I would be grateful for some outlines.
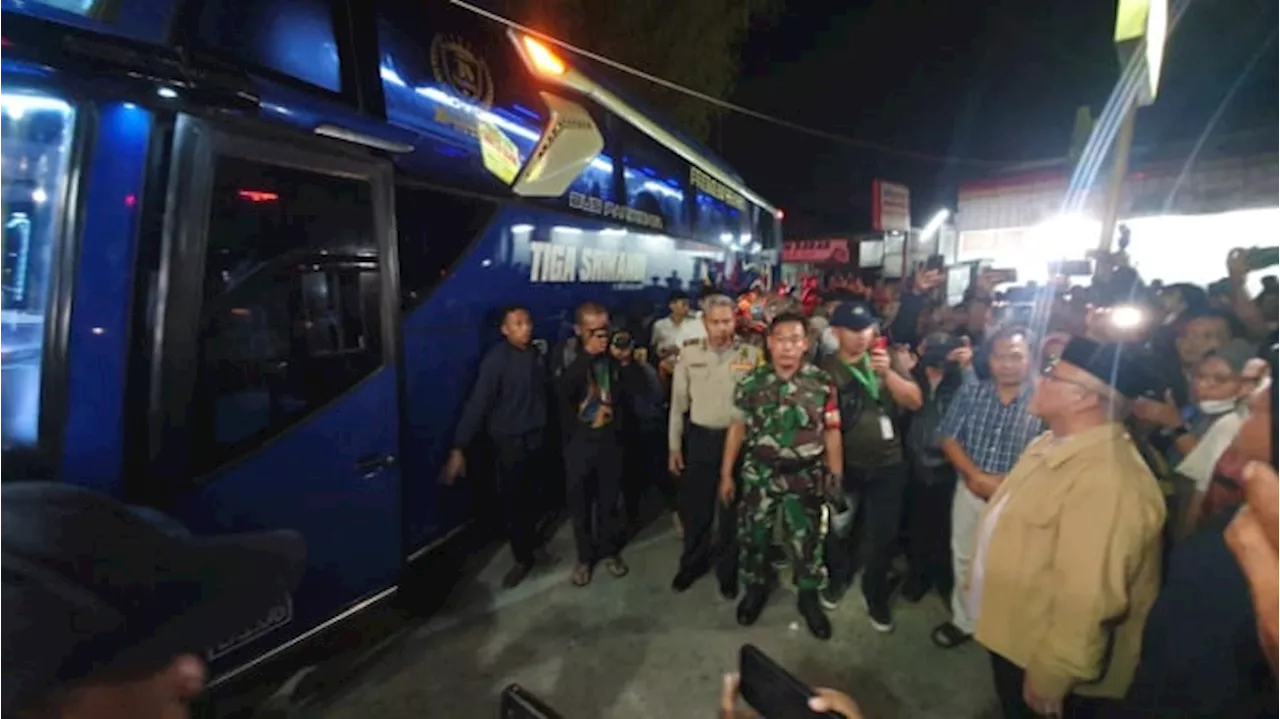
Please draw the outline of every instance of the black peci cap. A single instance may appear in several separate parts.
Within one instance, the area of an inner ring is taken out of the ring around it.
[[[305,567],[305,543],[295,531],[275,531],[213,537],[193,537],[181,524],[157,512],[128,507],[98,493],[63,483],[7,483],[0,492],[3,582],[3,714],[8,714],[67,682],[118,673],[160,669],[174,657],[186,653],[202,654],[207,648],[252,624],[296,587]]]
[[[1119,343],[1103,343],[1077,336],[1070,339],[1060,355],[1060,361],[1070,363],[1093,375],[1125,397],[1132,399],[1141,396],[1150,386],[1149,378],[1141,368],[1139,358],[1131,348]]]

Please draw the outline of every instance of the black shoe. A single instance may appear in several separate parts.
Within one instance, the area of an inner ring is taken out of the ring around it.
[[[866,600],[866,610],[871,624],[876,631],[883,633],[889,633],[893,631],[895,627],[890,609],[886,604],[876,604]]]
[[[674,592],[679,593],[683,592],[689,588],[698,578],[696,574],[684,569],[680,569],[672,581],[671,587]]]
[[[737,609],[737,622],[743,626],[750,626],[756,622],[763,610],[768,598],[768,591],[765,587],[753,586],[747,588],[742,599],[739,603]]]
[[[832,631],[829,620],[819,604],[818,590],[800,590],[797,606],[799,612],[804,619],[809,630],[815,637],[821,640],[826,640],[831,637]]]
[[[843,597],[845,590],[842,586],[829,580],[827,585],[819,592],[819,599],[822,607],[829,611],[835,610],[838,606]]]

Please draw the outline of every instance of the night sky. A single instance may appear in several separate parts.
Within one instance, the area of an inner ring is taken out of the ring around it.
[[[1077,106],[1088,105],[1099,114],[1122,68],[1111,41],[1116,0],[855,0],[850,6],[821,0],[789,0],[785,14],[754,30],[745,48],[742,78],[731,100],[754,109],[851,138],[930,155],[1001,161],[1032,160],[1066,155]],[[916,223],[922,223],[943,204],[954,208],[955,187],[965,178],[989,176],[1000,169],[948,160],[919,160],[812,137],[731,113],[711,141],[756,190],[787,211],[786,234],[791,237],[870,230],[871,181],[875,176],[909,184]],[[1198,138],[1230,87],[1257,53],[1262,53],[1210,135],[1209,144],[1253,130],[1251,149],[1273,152],[1277,150],[1277,4],[1275,0],[1194,0],[1169,44],[1158,103],[1139,112],[1134,146],[1167,146]]]

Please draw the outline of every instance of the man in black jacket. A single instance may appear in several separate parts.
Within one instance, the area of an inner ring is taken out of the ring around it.
[[[619,555],[623,534],[619,509],[619,494],[624,468],[625,424],[634,421],[631,398],[645,391],[646,378],[637,363],[622,364],[608,352],[610,334],[604,309],[592,304],[578,308],[576,351],[555,381],[561,407],[568,508],[572,518],[578,560],[570,579],[578,587],[590,582],[594,563],[602,559],[607,570],[615,577],[625,576],[630,571]]]
[[[492,441],[495,457],[495,479],[502,503],[504,522],[515,564],[503,579],[506,588],[517,586],[533,568],[541,545],[536,529],[535,489],[540,461],[543,455],[548,416],[547,408],[548,384],[547,372],[539,352],[531,346],[532,324],[528,309],[513,305],[504,310],[500,330],[506,340],[490,349],[482,360],[476,383],[465,405],[455,433],[454,445],[440,479],[448,485],[466,472],[464,451],[483,427]]]

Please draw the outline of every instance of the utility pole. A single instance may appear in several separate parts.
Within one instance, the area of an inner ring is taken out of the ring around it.
[[[1117,9],[1114,40],[1123,66],[1135,61],[1143,64],[1137,96],[1131,99],[1126,97],[1122,120],[1114,145],[1109,187],[1106,195],[1099,244],[1099,263],[1101,268],[1110,254],[1123,193],[1124,178],[1127,174],[1137,108],[1153,104],[1157,94],[1167,31],[1169,0],[1120,0]]]

